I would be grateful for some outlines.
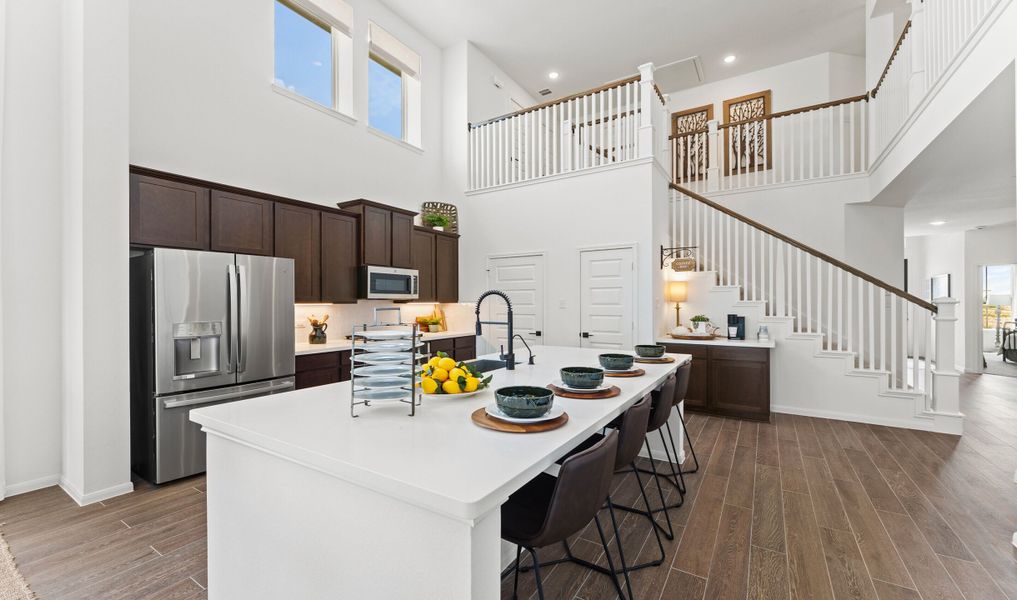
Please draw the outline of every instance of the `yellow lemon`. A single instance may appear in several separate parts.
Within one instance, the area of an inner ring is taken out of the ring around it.
[[[451,358],[446,357],[440,359],[437,366],[445,370],[445,371],[449,371],[455,368],[456,364],[455,360]]]
[[[448,380],[443,383],[442,386],[443,391],[448,394],[458,394],[462,392],[458,383],[452,380]]]
[[[435,394],[438,388],[438,383],[434,379],[428,378],[424,378],[421,383],[422,389],[425,394]]]
[[[471,392],[476,391],[479,385],[480,381],[477,377],[467,377],[464,388],[463,388],[465,392]]]
[[[433,357],[428,361],[427,365],[432,368],[438,367],[439,365],[440,357]]]
[[[445,382],[448,378],[448,373],[446,369],[440,368],[434,368],[431,375],[433,379],[439,382]]]
[[[449,379],[453,381],[459,382],[459,377],[467,377],[466,372],[462,369],[458,368],[454,368],[449,371]]]

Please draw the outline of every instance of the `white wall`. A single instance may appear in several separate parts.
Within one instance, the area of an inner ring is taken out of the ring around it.
[[[958,361],[964,360],[966,369],[970,372],[980,372],[982,363],[981,288],[979,267],[987,265],[1017,264],[1017,227],[1013,223],[979,230],[970,230],[964,234],[964,260],[965,278],[964,298],[958,309],[958,316],[964,323],[966,332],[964,337],[966,352],[958,355]]]
[[[962,318],[968,304],[965,292],[966,280],[965,257],[965,232],[938,235],[910,237],[905,241],[905,254],[909,261],[908,278],[908,289],[910,293],[921,298],[928,299],[930,278],[934,275],[951,274],[951,297],[958,300],[959,304],[956,308],[958,318],[955,331],[955,361],[958,370],[963,370],[965,352],[966,328],[966,319]]]
[[[714,118],[723,122],[723,104],[725,100],[768,89],[772,91],[772,112],[778,112],[864,93],[864,58],[831,53],[825,53],[679,91],[664,90],[670,97],[668,107],[671,113],[708,104],[714,104]]]
[[[845,224],[845,262],[896,287],[902,288],[904,280],[904,261],[905,257],[903,213],[904,209],[897,207],[874,206],[867,204],[849,204],[844,206]]]
[[[471,42],[465,42],[467,49],[468,70],[467,74],[469,105],[468,118],[470,123],[475,123],[506,114],[519,109],[512,103],[512,99],[524,108],[538,103],[536,99]],[[495,87],[495,80],[501,84],[501,88]]]
[[[446,200],[442,164],[442,51],[377,0],[348,0],[354,9],[354,106],[358,121],[352,124],[273,91],[273,3],[225,0],[207,3],[187,3],[139,0],[131,2],[131,62],[130,159],[131,163],[327,205],[361,197],[418,210],[424,200]],[[422,112],[422,152],[367,130],[367,23],[376,22],[421,56]]]
[[[61,44],[47,43],[38,34],[61,22],[61,3],[54,0],[8,0],[6,17],[1,26],[7,29],[3,52],[6,69],[3,114],[4,145],[0,170],[0,197],[2,201],[2,262],[4,355],[3,359],[4,433],[7,495],[56,483],[61,471],[62,406],[60,337],[62,324],[61,289],[61,155]]]
[[[492,255],[544,252],[546,277],[543,343],[550,345],[578,346],[580,331],[579,303],[580,299],[579,248],[617,244],[636,244],[636,279],[637,283],[636,322],[637,339],[652,339],[656,316],[654,291],[659,284],[659,247],[655,246],[653,215],[661,210],[653,208],[655,183],[662,176],[650,160],[639,160],[604,170],[583,172],[578,175],[470,194],[466,200],[470,206],[463,226],[473,234],[460,242],[461,299],[475,298],[487,288],[487,259]]]

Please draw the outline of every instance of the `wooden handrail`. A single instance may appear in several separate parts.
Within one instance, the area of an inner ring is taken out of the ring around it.
[[[868,100],[869,94],[864,94],[841,99],[807,106],[753,118],[730,123],[720,124],[717,129],[725,129],[749,123],[785,117],[821,109],[830,108],[845,104]],[[705,133],[709,131],[708,127],[683,133],[676,136],[669,136],[669,140],[678,137],[683,137]]]
[[[670,187],[675,190],[767,234],[835,266],[861,279],[885,290],[933,313],[937,313],[938,309],[934,304],[910,294],[896,287],[857,269],[828,255],[808,246],[738,213],[684,187],[671,182]]]
[[[662,104],[666,105],[666,101],[662,92],[658,85],[655,82],[653,86],[656,94]]]
[[[608,83],[598,87],[583,91],[561,98],[549,101],[526,108],[477,123],[473,124],[468,123],[468,129],[473,129],[503,120],[511,118],[552,106],[597,93],[632,83],[640,80],[639,74],[627,78]]]
[[[877,93],[888,74],[890,68],[903,43],[903,42],[911,27],[912,21],[908,20],[905,25],[879,78],[876,85],[870,94],[874,99]]]

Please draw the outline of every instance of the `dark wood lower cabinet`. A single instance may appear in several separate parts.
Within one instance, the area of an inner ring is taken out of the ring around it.
[[[666,344],[667,352],[693,355],[689,387],[685,401],[685,409],[723,416],[768,421],[770,414],[770,351],[764,348],[746,348],[734,346],[718,346],[691,344]]]
[[[350,351],[337,351],[300,355],[296,356],[295,369],[296,389],[302,389],[350,380]]]

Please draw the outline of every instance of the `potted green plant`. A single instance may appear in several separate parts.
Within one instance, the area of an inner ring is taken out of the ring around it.
[[[709,318],[704,315],[695,315],[691,320],[693,327],[693,331],[697,333],[707,333],[707,326],[709,323]]]
[[[429,332],[434,333],[441,332],[441,318],[433,317],[425,320],[428,326]]]
[[[444,215],[434,213],[430,214],[424,215],[422,219],[425,224],[438,231],[444,231],[444,229],[450,225],[450,219]]]

